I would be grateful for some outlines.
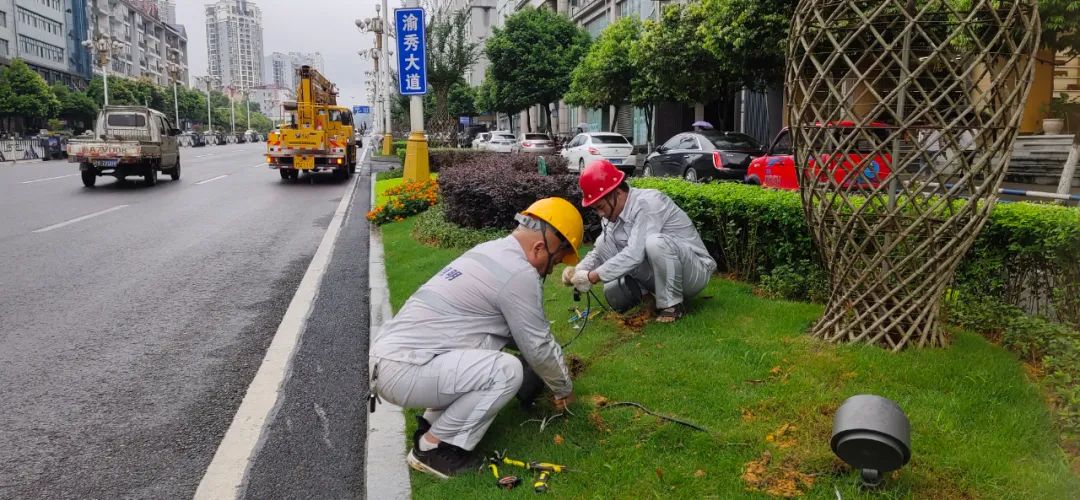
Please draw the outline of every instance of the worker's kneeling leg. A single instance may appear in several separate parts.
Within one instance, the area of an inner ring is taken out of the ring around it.
[[[683,245],[669,236],[661,234],[655,234],[647,237],[645,242],[646,256],[652,267],[654,278],[656,301],[656,308],[663,309],[679,304],[696,295],[706,286],[714,268],[710,264],[693,253],[687,245]]]
[[[432,428],[430,432],[442,441],[471,451],[481,439],[500,409],[512,398],[522,383],[522,366],[520,361],[511,354],[489,350],[460,350],[440,354],[424,365],[412,365],[400,362],[380,361],[378,390],[383,399],[406,408],[426,408]]]

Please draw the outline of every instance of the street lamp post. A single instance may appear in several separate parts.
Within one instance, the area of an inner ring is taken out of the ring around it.
[[[103,78],[104,102],[104,106],[109,106],[108,77],[108,66],[113,53],[123,48],[123,44],[119,41],[114,39],[108,34],[102,34],[93,39],[84,40],[81,45],[93,51],[99,64],[102,68]]]
[[[235,138],[235,106],[234,97],[233,93],[234,93],[233,89],[230,86],[229,97],[230,108],[231,120],[231,132]]]
[[[209,74],[205,79],[206,85],[207,103],[208,121],[207,130],[213,134],[212,121],[211,96],[211,87],[213,83],[218,81],[219,79]],[[216,144],[216,136],[215,138],[215,146]]]
[[[178,77],[181,71],[181,67],[175,60],[167,62],[167,70],[173,80],[174,108],[176,128],[180,128],[180,122],[178,106],[178,98],[177,85]],[[171,53],[175,54],[175,48]]]
[[[376,105],[382,108],[380,113],[382,117],[384,130],[382,155],[390,155],[392,151],[392,128],[389,93],[389,66],[388,43],[384,43],[384,36],[389,37],[389,25],[386,19],[388,12],[386,0],[382,0],[382,6],[375,4],[377,16],[364,20],[358,19],[354,22],[361,31],[369,31],[375,34],[376,44],[371,56],[375,63],[376,81],[376,87],[379,99]]]

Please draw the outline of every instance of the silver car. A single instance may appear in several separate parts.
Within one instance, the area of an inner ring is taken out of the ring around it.
[[[518,137],[514,145],[513,152],[548,154],[554,154],[555,150],[555,146],[553,141],[547,134],[541,133],[521,133]]]

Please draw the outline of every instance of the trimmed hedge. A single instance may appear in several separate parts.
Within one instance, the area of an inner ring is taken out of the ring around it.
[[[441,248],[447,248],[468,249],[478,244],[505,236],[508,231],[497,229],[478,229],[464,228],[446,220],[443,204],[439,203],[417,216],[412,235],[415,239],[424,244]]]
[[[988,222],[959,267],[953,285],[967,296],[988,297],[1076,327],[1080,324],[1080,209],[1045,204],[1008,203],[996,205]],[[637,187],[658,189],[665,192],[694,220],[711,252],[716,256],[720,270],[747,281],[768,283],[779,274],[797,277],[806,283],[802,286],[778,286],[793,292],[780,294],[790,298],[807,298],[821,286],[806,278],[817,275],[821,281],[827,279],[821,267],[805,221],[798,193],[763,189],[759,187],[731,183],[693,184],[677,179],[644,178],[631,181]]]
[[[537,172],[537,157],[544,156],[547,165],[549,175],[562,175],[569,174],[566,159],[558,155],[540,155],[532,153],[524,153],[514,154],[500,153],[470,149],[447,148],[430,149],[429,160],[432,172],[439,172],[444,169],[460,165],[466,166],[476,161],[508,161],[516,167]]]
[[[554,196],[563,197],[582,209],[579,204],[581,197],[576,176],[565,173],[542,176],[536,170],[536,155],[520,154],[474,153],[457,157],[455,162],[441,165],[439,184],[447,220],[463,227],[477,229],[511,229],[517,224],[512,217],[538,199]],[[587,227],[594,232],[600,223],[593,211],[582,211]],[[567,172],[565,161],[549,162],[549,172]]]

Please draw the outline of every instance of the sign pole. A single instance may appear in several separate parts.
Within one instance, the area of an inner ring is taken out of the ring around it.
[[[426,69],[426,38],[425,14],[423,9],[418,7],[418,0],[408,0],[405,8],[395,10],[394,16],[395,20],[399,82],[401,94],[410,96],[410,134],[407,145],[403,176],[406,182],[430,179],[430,172],[428,146],[424,132],[423,97],[427,90]]]

